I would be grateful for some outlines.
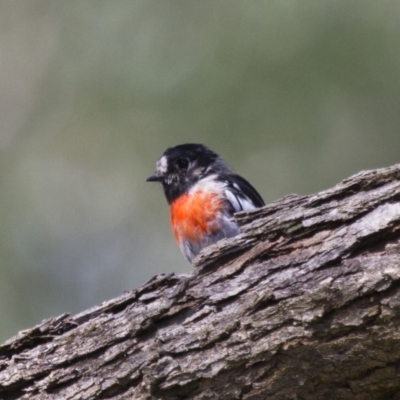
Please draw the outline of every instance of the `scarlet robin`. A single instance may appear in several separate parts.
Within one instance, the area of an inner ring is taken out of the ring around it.
[[[245,179],[233,172],[217,154],[201,144],[183,144],[174,147],[168,148],[157,161],[155,174],[150,176],[147,181],[161,183],[170,208],[170,222],[174,236],[183,254],[189,262],[205,247],[223,238],[233,237],[239,233],[239,228],[232,215],[239,211],[255,209],[264,205],[263,199],[253,186]]]

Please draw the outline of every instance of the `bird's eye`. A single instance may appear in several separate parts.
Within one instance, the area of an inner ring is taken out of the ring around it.
[[[179,158],[176,162],[177,165],[179,169],[187,169],[189,165],[189,160],[185,158]]]

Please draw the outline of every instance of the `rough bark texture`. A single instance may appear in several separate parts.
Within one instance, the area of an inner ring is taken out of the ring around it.
[[[140,288],[72,317],[65,315],[45,321],[36,327],[20,333],[0,347],[0,399],[9,399],[261,399],[400,399],[400,165],[389,168],[359,173],[329,190],[310,196],[290,195],[255,212],[237,215],[243,226],[241,235],[208,248],[197,258],[194,272],[184,276],[158,275]]]

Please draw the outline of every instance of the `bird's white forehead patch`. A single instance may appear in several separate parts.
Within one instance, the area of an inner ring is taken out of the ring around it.
[[[167,172],[168,168],[168,161],[166,156],[162,156],[157,162],[156,167],[158,172],[162,174],[164,174]]]

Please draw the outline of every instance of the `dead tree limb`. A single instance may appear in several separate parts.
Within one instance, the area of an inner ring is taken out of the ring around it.
[[[242,228],[241,235],[208,248],[197,258],[194,272],[185,276],[159,275],[140,288],[72,317],[65,315],[45,321],[33,328],[20,333],[0,347],[0,399],[56,400],[57,399],[313,399],[400,399],[400,164],[389,168],[359,173],[328,190],[311,196],[290,195],[257,211],[238,215]]]

